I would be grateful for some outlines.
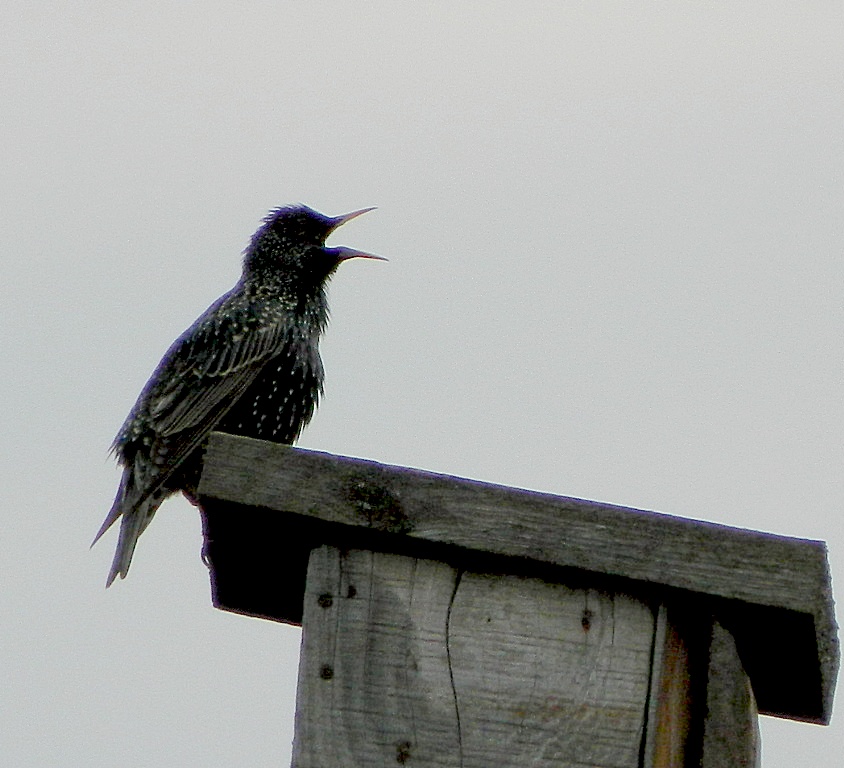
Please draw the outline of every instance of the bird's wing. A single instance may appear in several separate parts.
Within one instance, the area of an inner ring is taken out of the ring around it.
[[[144,421],[155,437],[150,449],[156,469],[152,477],[138,478],[136,504],[163,485],[178,467],[204,440],[256,378],[267,361],[281,353],[288,340],[290,326],[283,313],[257,316],[241,297],[224,298],[214,305],[187,331],[170,348],[146,388],[136,409],[144,414]]]
[[[291,340],[292,325],[288,323],[284,311],[256,313],[246,297],[233,292],[216,301],[170,348],[151,377],[112,446],[125,470],[115,501],[94,542],[122,515],[130,515],[132,529],[124,536],[127,544],[118,548],[109,581],[120,571],[124,576],[134,543],[162,499],[156,494],[178,470],[183,461],[195,451],[257,377],[266,363],[280,354]],[[141,509],[148,509],[148,514],[138,516]]]
[[[159,436],[164,437],[199,428],[209,432],[254,380],[266,362],[281,352],[286,340],[286,323],[278,320],[263,323],[244,329],[236,317],[227,316],[223,321],[217,321],[188,333],[170,359],[170,369],[151,393],[147,406],[151,426]]]

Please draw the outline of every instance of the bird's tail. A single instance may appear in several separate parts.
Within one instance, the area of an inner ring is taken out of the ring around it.
[[[118,519],[122,518],[117,547],[105,587],[110,586],[118,575],[123,579],[127,574],[137,541],[152,519],[162,501],[161,495],[155,493],[133,502],[130,497],[136,494],[127,493],[127,486],[131,483],[130,470],[126,469],[113,504],[103,524],[92,542],[92,546]]]

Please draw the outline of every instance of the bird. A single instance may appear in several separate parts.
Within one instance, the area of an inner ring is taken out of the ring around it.
[[[328,321],[327,283],[341,263],[355,257],[386,260],[376,255],[343,246],[327,247],[325,241],[335,229],[374,208],[366,208],[335,217],[326,216],[304,205],[288,205],[269,212],[243,252],[242,276],[233,288],[213,303],[169,348],[150,377],[113,442],[111,450],[123,470],[114,502],[91,546],[120,518],[121,522],[118,543],[105,587],[127,575],[137,541],[166,497],[181,491],[194,503],[205,444],[212,429],[292,445],[311,418],[323,392],[324,373],[318,346]]]

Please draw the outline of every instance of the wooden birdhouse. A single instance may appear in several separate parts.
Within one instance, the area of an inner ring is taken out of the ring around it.
[[[839,656],[825,545],[620,507],[514,489],[215,433],[210,440],[199,490],[214,603],[218,608],[303,626],[293,764],[298,768],[359,768],[395,765],[466,768],[601,766],[624,768],[737,767],[758,765],[758,713],[817,723],[828,723]]]

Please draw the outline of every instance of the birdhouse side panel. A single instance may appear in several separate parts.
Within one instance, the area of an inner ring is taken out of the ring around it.
[[[655,616],[651,606],[632,596],[564,586],[521,576],[465,572],[446,563],[407,556],[322,546],[312,553],[306,586],[294,756],[296,768],[345,765],[370,766],[409,762],[421,766],[604,766],[637,768],[642,750],[651,677]]]

